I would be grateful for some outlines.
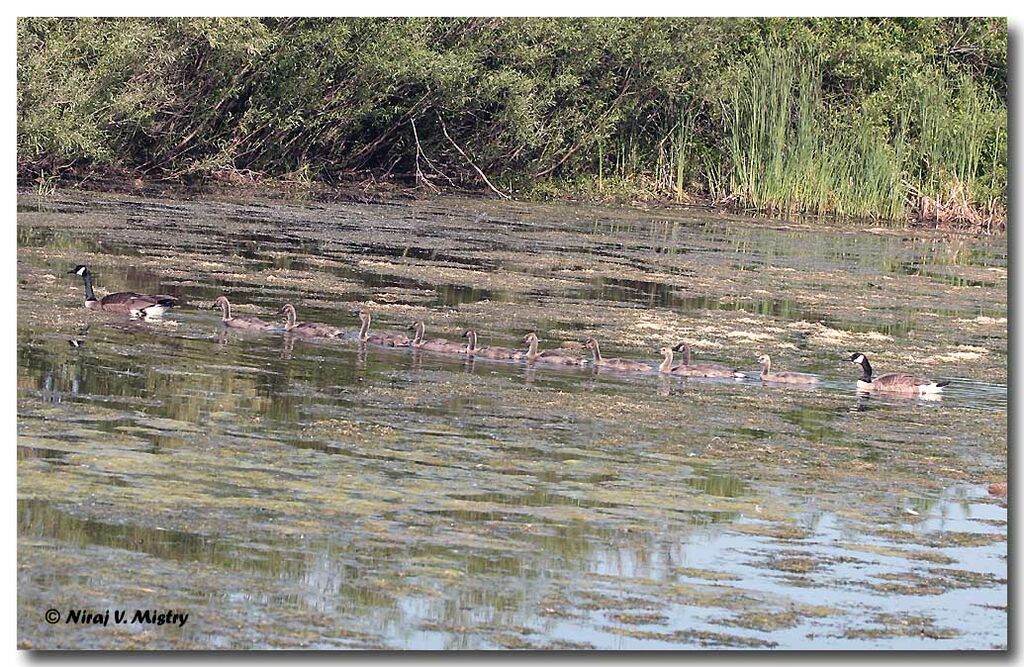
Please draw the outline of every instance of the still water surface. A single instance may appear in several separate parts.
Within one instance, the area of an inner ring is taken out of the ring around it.
[[[1004,240],[885,229],[825,229],[692,213],[450,200],[399,205],[114,196],[62,192],[44,199],[22,194],[18,214],[19,643],[36,648],[956,648],[981,649],[1006,646],[1006,506],[985,488],[1006,476],[1006,246]],[[823,381],[811,388],[526,365],[224,330],[210,304],[222,292],[244,313],[272,320],[284,301],[295,304],[300,318],[355,329],[354,307],[371,309],[375,329],[402,331],[414,320],[426,320],[429,335],[454,339],[473,326],[484,344],[515,346],[533,329],[552,347],[596,335],[606,356],[658,363],[657,347],[688,340],[698,356],[756,373],[756,356],[770,352],[779,368],[817,373]],[[82,285],[64,272],[80,262],[93,268],[101,294],[124,289],[176,295],[185,305],[160,321],[139,322],[82,308]],[[953,381],[941,401],[856,396],[856,368],[840,360],[855,349],[870,355],[877,371],[906,370]],[[191,613],[185,627],[47,625],[42,612],[49,609],[176,609]]]

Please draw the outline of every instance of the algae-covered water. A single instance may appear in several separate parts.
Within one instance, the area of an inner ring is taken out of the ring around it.
[[[600,648],[604,649],[769,648],[992,649],[1007,645],[1007,499],[988,493],[988,484],[1007,480],[1007,247],[1004,239],[885,228],[824,227],[696,213],[449,199],[368,203],[58,193],[18,197],[18,635],[22,648]],[[699,361],[718,361],[755,374],[758,354],[770,353],[777,368],[817,373],[822,381],[810,388],[763,385],[755,380],[701,380],[485,360],[223,329],[211,301],[228,294],[239,313],[275,321],[282,303],[294,303],[301,319],[356,329],[355,308],[371,310],[374,330],[402,331],[422,319],[429,335],[456,339],[471,326],[484,344],[522,347],[522,336],[535,329],[548,349],[597,337],[606,356],[658,363],[657,348],[686,340]],[[79,263],[93,269],[99,294],[128,289],[179,297],[182,307],[153,322],[85,310],[81,279],[65,272]],[[952,381],[941,401],[856,396],[857,368],[842,359],[855,350],[869,355],[877,372],[906,371]],[[188,621],[157,624],[155,614],[169,611]],[[84,623],[82,614],[107,612],[109,623]]]

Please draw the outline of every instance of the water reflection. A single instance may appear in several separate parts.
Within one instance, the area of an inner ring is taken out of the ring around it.
[[[736,607],[773,614],[814,604],[841,607],[841,623],[859,627],[872,606],[918,607],[919,599],[849,591],[870,576],[813,562],[815,577],[798,585],[757,564],[786,562],[799,543],[827,552],[842,538],[894,549],[871,522],[904,501],[897,489],[921,485],[907,505],[927,519],[920,531],[965,530],[960,514],[980,512],[976,497],[948,497],[930,481],[885,466],[893,450],[926,471],[937,453],[972,466],[1005,432],[1005,386],[954,382],[942,410],[924,410],[915,402],[853,396],[846,377],[812,391],[765,390],[756,382],[687,382],[653,373],[639,376],[508,363],[224,330],[213,312],[185,308],[163,324],[129,323],[82,310],[78,293],[35,279],[68,263],[65,254],[95,254],[105,286],[175,294],[194,303],[234,289],[263,312],[294,296],[310,319],[351,327],[350,307],[386,290],[401,309],[392,322],[450,307],[449,332],[490,315],[488,338],[502,345],[537,325],[584,336],[611,325],[598,308],[627,301],[651,312],[746,311],[770,323],[822,321],[835,328],[904,337],[933,295],[908,291],[905,308],[886,321],[843,321],[781,292],[743,298],[683,290],[672,281],[701,278],[698,261],[748,265],[754,280],[768,266],[896,274],[904,264],[1005,267],[1005,251],[996,245],[760,227],[725,219],[582,218],[508,209],[470,215],[439,205],[391,209],[104,201],[92,207],[58,204],[61,214],[31,209],[18,227],[20,287],[18,331],[19,525],[21,602],[32,609],[65,592],[69,575],[95,589],[126,555],[147,555],[133,565],[131,584],[155,591],[166,563],[224,582],[220,591],[205,579],[181,584],[208,624],[195,646],[492,647],[574,642],[600,647],[698,647],[699,640],[642,634],[690,629],[806,647],[807,634],[828,634],[836,621],[808,616],[792,629],[742,628],[722,622]],[[490,288],[373,268],[385,262],[430,269],[513,273],[509,286]],[[244,635],[222,610],[235,604],[269,622],[265,638]],[[158,221],[164,231],[152,246],[176,262],[155,265],[130,250]],[[525,323],[509,313],[566,298],[578,304]],[[556,283],[526,282],[552,273],[539,264],[546,247],[566,252]],[[61,217],[85,213],[106,218],[87,236],[66,228]],[[961,622],[962,638],[941,647],[998,643]],[[895,557],[870,572],[907,573],[920,563]],[[18,632],[42,647],[52,635],[25,619]],[[627,270],[625,276],[586,274],[592,260]],[[663,620],[647,624],[618,621],[614,615],[646,613]],[[940,595],[926,601],[944,613],[957,603]],[[977,302],[993,312],[1006,307],[986,292]],[[111,604],[135,599],[131,591],[109,590]],[[111,636],[93,634],[84,647],[107,647]],[[671,279],[625,277],[658,270]],[[995,559],[1000,542],[978,548]]]

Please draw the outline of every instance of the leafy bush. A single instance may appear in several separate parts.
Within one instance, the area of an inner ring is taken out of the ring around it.
[[[482,185],[481,172],[499,189],[545,195],[564,187],[603,196],[606,188],[684,199],[694,196],[728,199],[743,207],[866,217],[939,216],[940,209],[999,216],[1006,206],[1006,21],[1001,19],[624,19],[368,18],[346,19],[87,19],[23,18],[18,21],[18,158],[23,176],[68,169],[108,169],[173,179],[240,171],[328,182],[370,174],[443,184]]]

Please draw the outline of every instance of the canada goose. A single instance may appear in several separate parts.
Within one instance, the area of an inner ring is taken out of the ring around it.
[[[430,340],[423,340],[425,332],[425,324],[421,321],[417,321],[409,328],[415,332],[411,345],[416,349],[429,351],[460,354],[465,352],[465,347],[458,344],[442,338],[438,338]]]
[[[525,354],[523,351],[505,347],[493,346],[477,347],[477,331],[470,329],[464,332],[463,337],[468,338],[468,344],[465,349],[465,353],[471,357],[479,357],[495,359],[507,359],[512,360],[524,358]]]
[[[932,380],[911,375],[895,373],[888,373],[872,379],[873,370],[866,356],[857,351],[844,360],[860,365],[864,374],[857,382],[858,390],[869,392],[873,391],[912,394],[937,394],[942,392],[944,387],[951,383],[947,381],[936,382]]]
[[[325,324],[312,322],[308,322],[296,323],[297,314],[293,304],[287,303],[277,312],[286,316],[285,332],[306,337],[336,338],[340,338],[344,336],[344,331],[340,328]]]
[[[278,325],[273,324],[256,317],[236,317],[232,315],[231,305],[226,296],[218,296],[213,303],[213,307],[220,307],[222,312],[222,322],[225,327],[257,331],[271,331],[281,329]]]
[[[758,358],[758,362],[761,366],[760,378],[764,382],[801,384],[812,384],[818,382],[818,378],[811,374],[787,371],[775,373],[771,373],[771,360],[768,354],[763,354]]]
[[[177,300],[173,297],[165,295],[147,295],[129,291],[112,293],[105,296],[101,299],[97,299],[93,291],[93,273],[84,265],[79,265],[66,273],[79,275],[83,278],[85,287],[85,306],[90,309],[127,313],[134,317],[153,317],[158,316],[168,309],[176,305]]]
[[[671,349],[682,353],[682,363],[673,370],[673,373],[689,376],[698,377],[723,378],[727,377],[742,378],[748,377],[743,373],[736,369],[730,368],[720,364],[708,363],[691,364],[691,357],[689,345],[684,343],[679,343]]]
[[[658,372],[665,374],[673,374],[684,375],[685,371],[683,366],[673,366],[673,349],[664,345],[657,351],[664,356],[662,363],[658,366]]]
[[[410,341],[408,337],[402,334],[392,333],[368,334],[371,317],[370,313],[364,309],[356,311],[361,322],[358,338],[362,342],[367,342],[376,345],[388,347],[405,347],[410,345]]]
[[[607,359],[602,357],[600,350],[598,341],[594,338],[589,338],[585,341],[584,346],[592,350],[593,356],[592,364],[596,367],[609,368],[607,369],[626,371],[641,371],[646,372],[652,370],[648,364],[617,358],[613,358]]]
[[[535,331],[531,332],[523,340],[528,344],[529,348],[525,356],[529,363],[539,363],[569,365],[585,365],[587,360],[552,350],[550,351],[540,352],[538,348],[540,340]]]

